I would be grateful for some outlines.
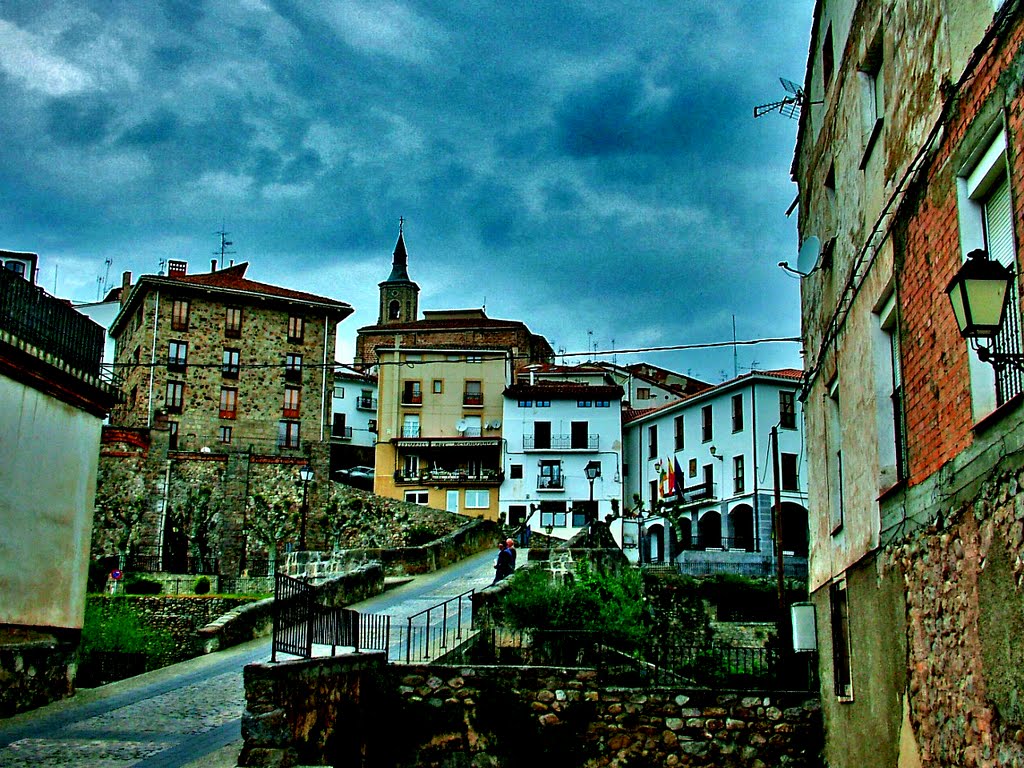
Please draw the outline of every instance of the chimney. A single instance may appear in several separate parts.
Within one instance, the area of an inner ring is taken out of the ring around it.
[[[185,276],[187,273],[187,262],[182,260],[172,260],[168,260],[168,276],[171,277]]]
[[[129,271],[124,271],[122,277],[122,284],[119,295],[120,304],[123,306],[127,301],[131,286],[132,273]]]
[[[214,259],[211,259],[211,273],[218,271],[217,270],[217,266],[218,262],[216,258],[212,258]]]

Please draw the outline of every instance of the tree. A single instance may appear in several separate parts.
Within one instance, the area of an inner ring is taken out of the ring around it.
[[[106,538],[103,533],[113,534],[115,548],[119,558],[119,566],[123,568],[128,556],[138,542],[138,525],[152,509],[152,502],[146,491],[143,475],[125,462],[117,462],[104,475],[97,489],[95,500],[94,539],[98,542]]]
[[[250,536],[267,549],[270,563],[270,572],[274,574],[276,567],[276,557],[278,546],[296,527],[295,501],[288,499],[271,501],[260,494],[249,497],[249,509],[246,519],[245,535]]]
[[[169,511],[167,522],[169,531],[188,551],[197,570],[207,572],[212,570],[213,562],[213,542],[220,516],[221,500],[209,486],[197,486],[181,481],[176,484],[173,498],[182,498],[180,502],[172,505]]]

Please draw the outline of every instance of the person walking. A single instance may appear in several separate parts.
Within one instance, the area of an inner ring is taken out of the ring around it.
[[[514,567],[513,556],[508,550],[507,544],[504,542],[499,543],[499,551],[495,567],[495,576],[492,585],[508,576],[512,571]]]
[[[511,563],[510,572],[515,570],[516,564],[516,555],[517,553],[515,547],[513,538],[508,538],[505,543],[506,545],[506,549],[510,554],[511,559]]]

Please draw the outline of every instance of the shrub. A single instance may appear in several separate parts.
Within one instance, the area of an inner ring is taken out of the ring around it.
[[[205,575],[200,577],[194,582],[193,592],[197,595],[205,595],[210,593],[211,589],[211,583],[209,578]]]
[[[159,581],[137,574],[125,574],[122,581],[124,594],[130,594],[143,595],[158,594],[162,593],[162,585]]]
[[[405,537],[405,546],[414,547],[423,545],[433,541],[438,538],[437,534],[427,526],[423,525],[415,525],[410,527]]]
[[[80,650],[84,656],[94,651],[113,651],[125,653],[145,653],[148,659],[153,660],[168,656],[174,651],[175,641],[169,632],[144,626],[129,600],[122,597],[115,597],[99,602],[89,602],[86,607],[81,639]]]

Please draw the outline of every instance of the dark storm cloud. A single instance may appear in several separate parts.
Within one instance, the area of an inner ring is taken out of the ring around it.
[[[440,3],[423,0],[244,0],[164,0],[151,4],[13,0],[0,6],[0,95],[11,116],[0,146],[0,184],[17,195],[0,200],[8,247],[40,251],[43,264],[60,253],[64,295],[91,300],[103,258],[112,257],[115,270],[154,271],[160,258],[186,258],[205,269],[221,225],[230,230],[238,259],[251,261],[254,278],[335,296],[357,305],[358,325],[375,320],[376,284],[387,275],[399,216],[405,216],[411,275],[422,285],[424,308],[487,305],[492,316],[520,319],[568,349],[581,349],[591,329],[595,339],[627,346],[658,345],[729,337],[735,311],[741,335],[797,334],[796,288],[774,265],[796,251],[794,224],[782,215],[796,191],[787,178],[796,124],[774,115],[754,122],[751,107],[776,96],[778,75],[801,79],[812,2],[590,2],[583,4]],[[777,363],[796,363],[795,349]]]

